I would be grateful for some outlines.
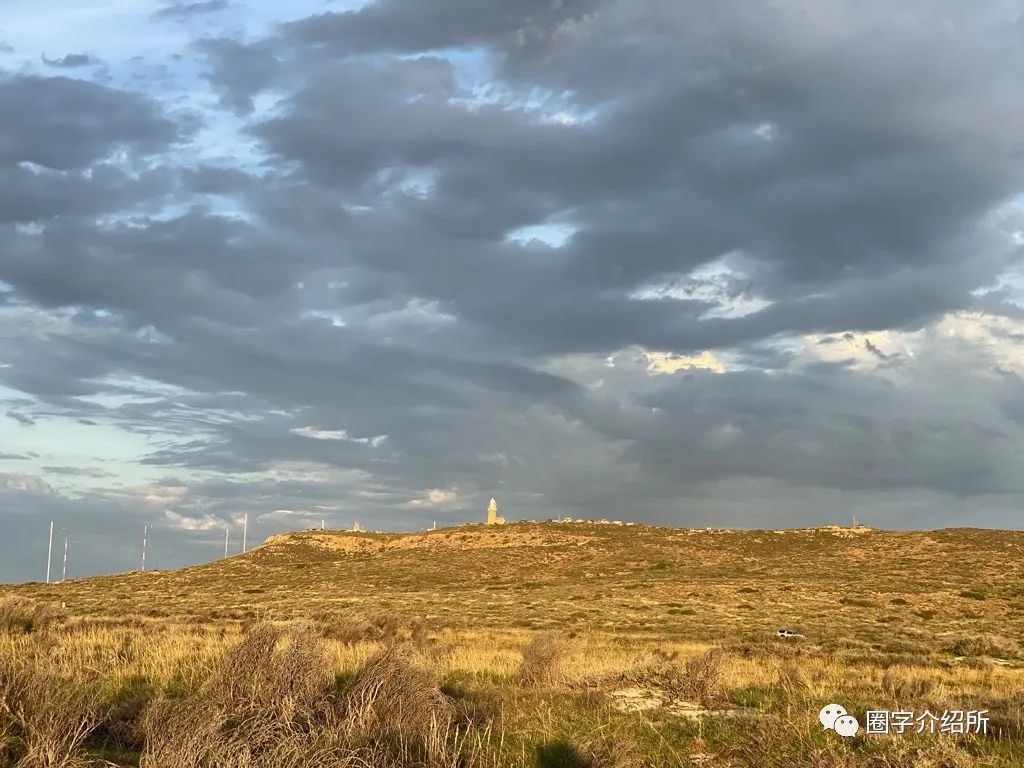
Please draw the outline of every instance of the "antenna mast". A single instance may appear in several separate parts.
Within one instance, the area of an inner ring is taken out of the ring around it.
[[[224,558],[228,558],[228,548],[229,532],[229,528],[225,526],[224,547]]]
[[[69,537],[66,531],[65,533],[64,552],[63,558],[62,577],[61,581],[64,582],[66,579],[67,568],[68,552]]]
[[[142,572],[145,572],[146,568],[146,554],[147,550],[148,530],[148,525],[144,525],[144,533],[142,549]]]
[[[247,520],[248,516],[246,512],[243,519],[243,542],[242,551],[244,554],[247,550]]]
[[[52,546],[53,536],[54,522],[50,520],[49,531],[49,537],[48,554],[46,574],[46,582],[48,585],[51,581],[50,577],[51,573]]]

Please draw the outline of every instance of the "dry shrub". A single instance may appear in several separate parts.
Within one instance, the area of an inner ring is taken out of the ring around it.
[[[739,765],[763,768],[974,768],[991,763],[982,763],[953,739],[938,737],[925,739],[895,738],[869,742],[872,748],[861,751],[856,744],[861,740],[825,739],[823,743],[814,737],[818,732],[817,720],[802,725],[777,716],[747,719],[730,730],[730,744],[717,752],[722,763],[715,762],[710,765]]]
[[[401,629],[398,617],[384,611],[369,615],[345,614],[333,617],[331,621],[322,623],[320,627],[321,634],[325,638],[348,644],[354,644],[360,642],[372,642],[393,640],[400,635]]]
[[[0,632],[12,634],[35,632],[44,632],[61,624],[66,619],[63,611],[47,603],[42,603],[25,597],[10,595],[0,600]]]
[[[405,738],[421,736],[429,732],[432,727],[446,727],[451,723],[454,713],[454,706],[441,691],[430,673],[412,663],[408,649],[391,644],[369,659],[353,681],[347,693],[346,705],[349,716],[362,732],[392,734]]]
[[[224,659],[220,667],[206,686],[205,696],[210,702],[235,715],[258,712],[290,718],[299,712],[308,712],[321,704],[333,685],[332,669],[315,628],[309,623],[298,624],[287,630],[268,623],[254,625],[243,639]]]
[[[442,686],[442,690],[453,703],[455,722],[467,726],[502,727],[505,712],[503,692],[499,686],[492,685],[484,687],[478,687],[470,691],[456,685]]]
[[[254,625],[240,643],[224,658],[219,668],[194,697],[184,700],[156,700],[142,719],[146,743],[141,765],[151,768],[193,768],[204,765],[274,768],[287,765],[303,765],[315,752],[317,759],[325,756],[308,745],[316,739],[315,730],[324,728],[332,710],[333,675],[320,640],[310,624],[298,624],[287,630],[268,624]]]
[[[806,691],[809,687],[809,681],[801,668],[794,661],[786,659],[780,664],[778,672],[778,686],[791,695]]]
[[[19,745],[20,759],[15,764],[16,768],[76,768],[87,765],[81,750],[82,744],[102,719],[98,681],[89,677],[65,675],[49,667],[46,659],[27,653],[20,656],[5,655],[0,658],[0,715],[15,725],[20,733]]]
[[[144,768],[303,768],[314,765],[332,768],[392,768],[475,765],[466,758],[480,751],[480,743],[471,744],[466,733],[452,727],[452,706],[434,683],[430,674],[412,664],[406,651],[390,646],[371,658],[356,676],[343,701],[337,699],[332,671],[319,638],[310,624],[298,625],[288,630],[265,624],[253,626],[202,688],[187,700],[158,699],[147,709],[143,725],[146,741],[141,763]]]
[[[379,639],[379,629],[368,620],[359,616],[348,615],[340,617],[335,617],[330,621],[319,624],[322,636],[326,639],[334,640],[346,644],[355,644],[361,642],[371,642]]]
[[[903,675],[891,668],[882,673],[881,688],[897,702],[919,704],[934,691],[935,685],[934,681],[922,676]]]
[[[147,678],[140,676],[133,676],[122,681],[119,687],[107,698],[106,717],[97,730],[97,735],[122,747],[138,752],[144,747],[145,741],[142,724],[144,715],[156,692],[156,687]]]
[[[571,649],[570,642],[560,635],[552,632],[537,635],[523,648],[523,659],[517,674],[520,683],[528,685],[555,685],[566,682],[566,665]]]
[[[953,641],[949,646],[949,650],[954,656],[975,657],[1017,658],[1022,653],[1019,643],[1013,639],[993,634],[984,634],[982,635],[963,636]]]
[[[267,622],[251,627],[237,646],[224,657],[219,668],[207,685],[204,695],[213,703],[229,711],[239,711],[257,708],[272,697],[273,675],[268,673],[273,669],[274,652],[283,634],[283,629]]]
[[[718,689],[726,656],[725,652],[720,648],[715,647],[691,659],[685,664],[684,675],[688,695],[703,706],[710,708],[721,698]]]
[[[628,742],[606,738],[584,739],[572,745],[586,768],[643,768],[647,763]]]
[[[618,677],[616,682],[643,686],[661,690],[670,702],[695,702],[710,710],[723,703],[723,697],[718,689],[726,654],[721,648],[715,647],[687,661],[684,665],[664,660],[664,655],[655,654],[653,660],[645,666],[628,672]]]
[[[153,702],[146,711],[142,721],[142,730],[145,736],[145,745],[140,762],[141,766],[151,768],[195,768],[209,764],[209,759],[223,738],[222,730],[225,723],[226,713],[219,709],[193,700],[183,701],[160,699]]]

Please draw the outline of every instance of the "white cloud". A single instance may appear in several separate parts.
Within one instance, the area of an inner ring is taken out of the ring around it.
[[[320,440],[349,440],[347,431],[343,429],[337,430],[326,430],[310,427],[303,427],[301,428],[295,428],[290,431],[294,434]]]
[[[653,374],[671,374],[679,371],[692,369],[707,370],[720,374],[726,371],[724,364],[710,351],[705,350],[694,356],[681,356],[670,352],[650,351],[644,351],[643,353],[647,361],[647,371]]]
[[[660,300],[699,301],[713,305],[701,314],[702,319],[744,317],[771,306],[772,302],[755,295],[751,290],[753,260],[741,252],[731,252],[704,264],[686,274],[652,284],[633,292],[631,299],[648,301]]]
[[[11,474],[0,474],[0,487],[9,490],[37,494],[43,494],[48,495],[54,493],[53,489],[50,485],[40,478],[36,476],[20,473],[13,473]]]
[[[458,492],[454,489],[428,489],[422,498],[413,499],[408,502],[408,507],[419,508],[433,508],[450,506],[458,501]]]
[[[385,434],[367,437],[354,438],[349,436],[346,429],[328,430],[311,427],[293,428],[291,433],[301,436],[319,440],[330,440],[343,441],[376,447],[382,444],[389,436]]]

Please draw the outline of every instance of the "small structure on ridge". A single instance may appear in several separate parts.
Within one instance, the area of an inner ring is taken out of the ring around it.
[[[486,521],[487,525],[502,525],[506,522],[504,518],[499,516],[496,500],[492,497],[487,508],[487,517]]]

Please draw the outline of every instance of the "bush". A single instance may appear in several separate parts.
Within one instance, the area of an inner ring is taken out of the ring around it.
[[[649,665],[623,675],[620,681],[656,689],[664,693],[670,702],[695,702],[706,708],[711,709],[722,703],[723,698],[718,688],[726,655],[721,648],[715,647],[691,659],[681,666],[662,653],[655,653],[655,658]]]
[[[20,596],[8,596],[0,600],[0,632],[11,634],[42,632],[59,625],[65,620],[64,612],[51,605]]]
[[[106,697],[107,714],[100,728],[103,736],[115,745],[139,752],[145,744],[142,726],[143,716],[150,702],[156,696],[156,687],[144,676],[132,676],[122,681],[118,688]]]
[[[87,764],[82,751],[82,744],[101,720],[98,681],[85,676],[77,677],[63,674],[50,668],[48,660],[30,655],[18,657],[6,655],[0,657],[0,714],[18,727],[21,738],[15,748],[20,757],[14,768],[84,768]]]
[[[902,706],[910,704],[917,705],[922,704],[925,698],[935,690],[935,682],[925,677],[915,676],[902,676],[890,668],[885,671],[882,677],[881,688]]]
[[[450,700],[443,694],[430,673],[414,665],[406,648],[391,644],[369,659],[363,668],[356,676],[347,692],[346,703],[348,715],[361,730],[395,734],[402,737],[422,737],[429,733],[432,727],[447,727],[454,715],[454,708]]]
[[[574,745],[575,750],[580,757],[581,763],[588,768],[642,768],[647,764],[631,745],[624,741],[604,738],[586,739]]]
[[[963,636],[953,641],[948,648],[949,652],[956,656],[973,657],[985,656],[1003,658],[1016,657],[1020,655],[1021,651],[1020,645],[1015,640],[997,635],[988,634],[984,635]]]
[[[555,633],[543,633],[535,636],[523,649],[523,658],[517,677],[522,684],[531,685],[553,685],[564,682],[566,677],[565,667],[569,651],[569,643],[561,636]]]
[[[161,698],[153,702],[143,718],[142,730],[147,741],[141,764],[148,768],[192,768],[198,765],[242,765],[253,768],[275,768],[308,753],[305,743],[310,737],[310,723],[325,722],[331,710],[334,679],[320,639],[311,624],[297,624],[288,630],[268,623],[253,625],[240,643],[228,654],[206,684],[192,697],[180,699]]]
[[[324,638],[338,641],[347,644],[354,644],[360,642],[369,642],[392,641],[399,637],[401,630],[398,618],[394,614],[386,612],[380,612],[367,616],[348,614],[338,616],[320,625],[320,631]]]
[[[719,697],[718,688],[726,656],[724,651],[720,648],[715,647],[688,661],[685,666],[685,676],[687,693],[694,700],[709,708],[714,705]]]

